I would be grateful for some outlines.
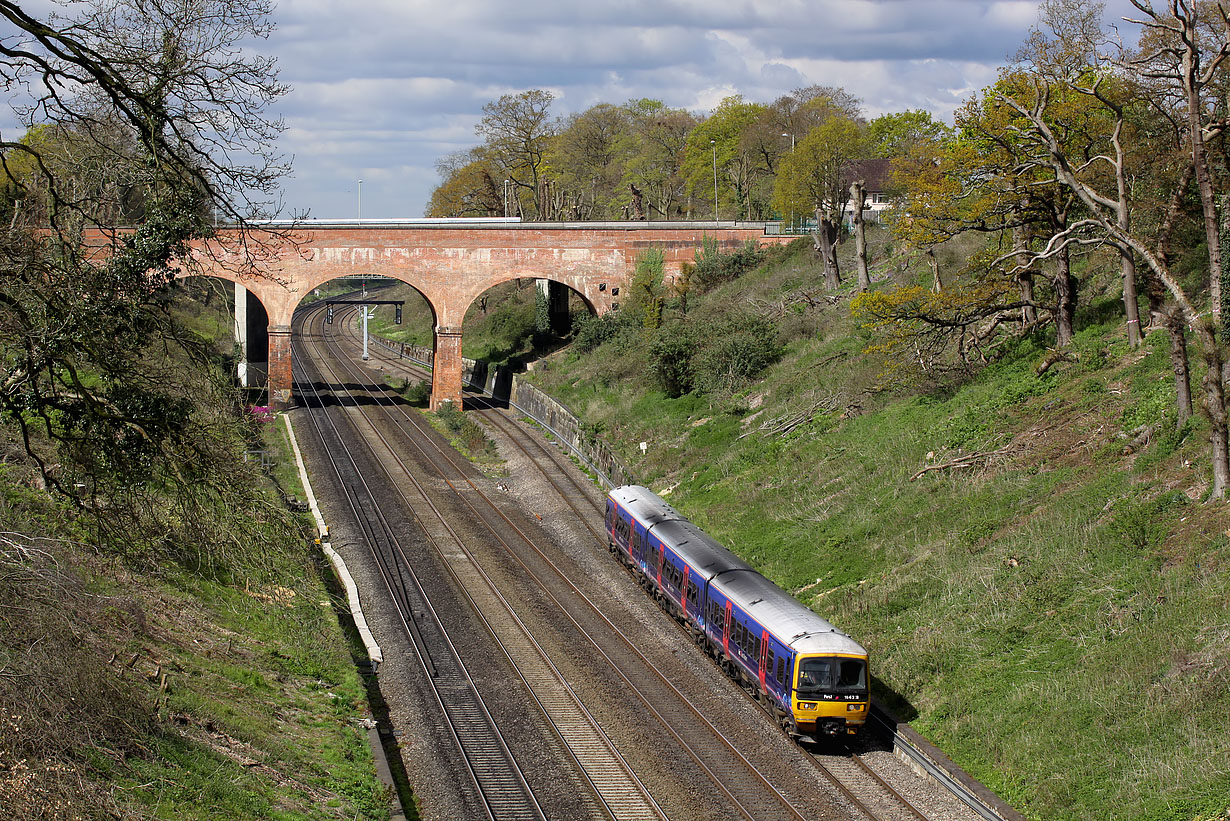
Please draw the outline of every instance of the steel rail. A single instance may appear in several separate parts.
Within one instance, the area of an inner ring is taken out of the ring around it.
[[[758,780],[766,792],[776,798],[781,807],[797,819],[805,818],[772,783],[708,718],[689,698],[644,655],[629,636],[609,619],[589,596],[577,587],[528,535],[504,514],[461,469],[450,454],[441,448],[429,437],[423,437],[432,445],[439,460],[449,465],[459,481],[470,486],[471,494],[462,494],[453,479],[440,475],[444,481],[471,510],[479,521],[484,521],[480,513],[470,500],[471,495],[483,500],[490,511],[552,570],[563,584],[581,600],[607,627],[656,679],[671,692],[679,703],[717,739],[721,742],[729,753],[740,762],[744,770]],[[572,621],[600,655],[607,660],[623,680],[667,730],[728,798],[748,818],[755,818],[728,789],[720,776],[712,771],[692,745],[682,738],[653,702],[575,618],[542,578],[522,560],[498,529],[492,527],[492,533],[506,548],[510,556],[557,606],[560,612]],[[420,424],[391,400],[387,401],[411,427],[421,430]],[[428,457],[418,442],[414,441],[415,446]]]
[[[405,557],[396,534],[375,502],[376,497],[348,448],[329,448],[330,439],[343,444],[344,438],[330,414],[308,413],[309,418],[325,446],[326,453],[358,524],[363,531],[402,623],[427,674],[426,678],[448,731],[459,753],[486,813],[494,821],[518,818],[546,819],[545,815],[498,728],[478,693],[472,678],[408,563],[398,563],[395,573],[375,546],[383,541]],[[445,651],[444,657],[435,654],[413,615],[414,605],[409,596],[417,597],[422,604],[422,612],[429,614]],[[339,449],[345,453],[359,486],[373,504],[371,513],[360,512],[362,504],[344,477],[336,453]],[[303,374],[310,356],[296,357],[296,364]],[[300,384],[307,385],[319,401],[321,397],[312,380],[306,379]],[[327,421],[331,438],[319,421],[320,415]],[[316,313],[310,308],[305,315],[305,322]]]

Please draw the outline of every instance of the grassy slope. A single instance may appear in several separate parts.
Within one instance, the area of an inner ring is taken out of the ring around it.
[[[647,482],[728,545],[870,647],[880,692],[957,761],[1033,818],[1219,818],[1230,806],[1230,738],[1223,730],[1230,707],[1230,635],[1225,608],[1230,578],[1227,509],[1200,504],[1209,482],[1202,422],[1177,435],[1166,419],[1171,393],[1165,335],[1155,332],[1139,353],[1127,350],[1110,293],[1098,294],[1096,279],[1081,295],[1095,303],[1084,315],[1072,362],[1060,363],[1041,379],[1032,370],[1045,354],[1046,339],[1027,340],[968,382],[945,390],[879,392],[879,367],[861,353],[869,338],[849,318],[848,302],[780,311],[787,353],[762,381],[736,397],[669,399],[650,389],[636,356],[607,343],[587,358],[560,353],[535,378],[620,446]],[[701,320],[736,305],[757,303],[764,311],[821,279],[807,253],[796,252],[711,293],[692,313]],[[834,407],[784,435],[757,432],[762,424],[795,415],[821,399]],[[911,481],[922,467],[1007,446],[1008,452],[969,469],[934,471]],[[1119,433],[1159,421],[1163,430],[1145,450],[1126,456]]]
[[[262,425],[262,444],[275,460],[274,482],[248,498],[249,507],[194,526],[202,542],[239,556],[223,574],[195,572],[188,556],[175,561],[152,550],[125,561],[99,545],[86,518],[43,489],[9,430],[0,427],[0,690],[0,801],[4,818],[105,818],[133,814],[161,818],[375,819],[388,817],[388,798],[377,780],[362,721],[367,714],[366,696],[352,659],[364,650],[339,627],[327,570],[313,547],[281,508],[280,492],[302,496],[296,473],[283,470],[290,456],[282,424]],[[205,336],[229,334],[225,292],[206,308],[197,302],[189,323]],[[208,528],[234,520],[235,529],[216,533]]]

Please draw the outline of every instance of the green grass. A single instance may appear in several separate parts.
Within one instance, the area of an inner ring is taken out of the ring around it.
[[[778,321],[787,352],[759,381],[730,396],[687,395],[673,401],[650,387],[638,350],[606,344],[587,357],[561,353],[531,377],[603,431],[644,480],[718,538],[869,647],[878,693],[962,765],[1032,819],[1188,819],[1222,817],[1230,808],[1230,738],[1223,726],[1230,709],[1230,633],[1225,608],[1230,585],[1230,519],[1225,506],[1201,504],[1208,482],[1206,423],[1199,419],[1175,431],[1166,336],[1155,331],[1138,353],[1127,350],[1110,295],[1093,294],[1071,355],[1040,378],[1034,368],[1054,341],[1040,336],[1017,341],[998,360],[969,377],[884,385],[880,363],[860,353],[870,339],[851,323],[845,304],[812,306]],[[820,279],[804,248],[775,254],[763,269],[693,300],[693,314],[708,317],[741,302],[774,303]],[[765,421],[797,415],[825,396],[835,399],[784,436],[756,432]],[[1010,452],[965,469],[920,470],[1008,445]],[[1142,452],[1125,455],[1120,436],[1149,424],[1158,432]]]

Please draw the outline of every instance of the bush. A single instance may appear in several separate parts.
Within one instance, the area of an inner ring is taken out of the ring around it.
[[[689,333],[684,330],[684,325],[660,329],[650,346],[649,359],[649,369],[654,379],[661,389],[671,398],[677,398],[691,391],[692,387],[692,375],[691,360],[696,346]]]
[[[588,317],[576,323],[573,347],[576,352],[583,354],[591,352],[606,342],[614,340],[627,330],[632,330],[634,323],[627,318],[631,315],[618,311],[611,311],[599,317]]]
[[[405,380],[401,393],[404,398],[413,405],[420,407],[425,407],[429,402],[431,391],[431,384],[429,380],[422,380],[412,383],[408,380]]]
[[[710,341],[696,356],[692,367],[695,388],[703,392],[732,392],[753,379],[781,356],[781,348],[777,343],[777,329],[773,323],[763,318],[746,316],[728,319],[717,326],[709,337]]]
[[[755,267],[762,261],[764,254],[753,241],[748,241],[742,249],[729,253],[723,253],[718,250],[716,240],[705,238],[702,250],[697,252],[695,268],[691,278],[705,290],[727,281],[735,279]]]

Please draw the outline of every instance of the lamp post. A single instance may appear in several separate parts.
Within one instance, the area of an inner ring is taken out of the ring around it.
[[[791,147],[790,151],[793,155],[795,147],[795,137],[793,133],[782,132],[781,136],[785,137],[789,136],[791,141]],[[793,233],[794,229],[794,216],[791,208],[789,223],[790,223],[790,232]],[[793,176],[793,169],[791,169],[792,174]]]
[[[362,179],[358,179],[358,219],[361,220],[362,218]]]
[[[502,215],[506,218],[510,216],[509,212],[510,208],[509,195],[509,189],[511,180],[505,178],[503,186],[504,214]]]
[[[713,157],[714,202],[714,216],[715,224],[718,220],[718,191],[717,174],[716,151],[716,140],[710,139]]]

